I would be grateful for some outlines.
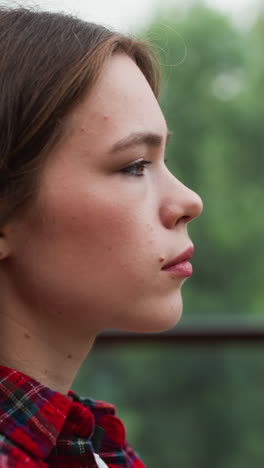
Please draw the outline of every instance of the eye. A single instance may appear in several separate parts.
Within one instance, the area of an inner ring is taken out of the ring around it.
[[[141,159],[139,160],[137,160],[128,166],[122,169],[121,172],[133,176],[137,177],[141,177],[144,176],[146,166],[152,164],[152,162],[147,160]]]

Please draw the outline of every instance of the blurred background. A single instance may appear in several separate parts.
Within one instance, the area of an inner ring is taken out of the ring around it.
[[[48,9],[68,11],[86,19],[103,23],[108,26],[146,38],[153,43],[160,57],[163,79],[162,84],[161,105],[173,134],[167,153],[168,165],[175,175],[201,195],[204,201],[204,214],[189,227],[197,252],[193,261],[195,274],[184,287],[184,314],[178,330],[198,329],[206,334],[209,328],[230,330],[249,329],[264,330],[263,207],[263,192],[264,156],[263,152],[264,92],[264,3],[251,0],[211,0],[195,2],[184,0],[99,0],[92,2],[85,0],[40,0],[34,2]],[[125,421],[129,440],[141,455],[148,468],[260,468],[264,462],[264,340],[220,340],[208,339],[179,341],[175,340],[163,340],[153,337],[152,341],[126,340],[113,342],[100,339],[78,375],[73,389],[81,394],[109,401],[118,406],[118,414]],[[33,4],[24,0],[23,4]]]

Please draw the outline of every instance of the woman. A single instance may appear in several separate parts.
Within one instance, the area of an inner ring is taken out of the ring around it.
[[[95,467],[99,466],[141,468],[143,464],[127,444],[124,428],[111,405],[89,399],[81,399],[69,389],[82,362],[91,348],[97,334],[107,328],[141,332],[155,332],[170,328],[179,320],[181,313],[181,285],[191,273],[190,259],[194,249],[187,233],[187,223],[200,214],[202,207],[200,198],[176,179],[166,168],[164,156],[168,133],[166,123],[157,101],[158,89],[158,70],[151,52],[144,44],[96,25],[68,16],[24,9],[0,9],[0,194],[0,295],[1,299],[0,322],[0,466],[57,467]]]

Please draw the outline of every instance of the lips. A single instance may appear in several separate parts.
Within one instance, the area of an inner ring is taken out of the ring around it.
[[[195,247],[191,246],[187,249],[181,254],[163,266],[162,270],[165,271],[173,273],[178,276],[181,276],[186,277],[191,276],[193,271],[191,263],[189,261],[192,257],[194,253],[194,248]]]

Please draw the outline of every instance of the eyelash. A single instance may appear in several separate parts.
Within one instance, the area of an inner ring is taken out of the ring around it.
[[[122,169],[121,172],[135,177],[140,177],[144,176],[144,171],[147,165],[153,164],[152,163],[152,162],[147,160],[141,159],[136,161],[130,165]]]

